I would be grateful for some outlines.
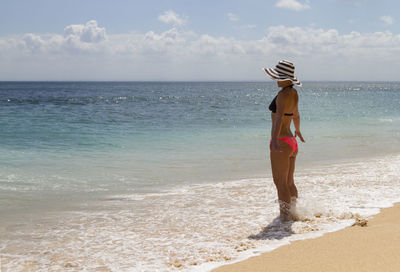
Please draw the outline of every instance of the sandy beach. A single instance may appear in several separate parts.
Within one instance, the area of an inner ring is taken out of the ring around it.
[[[382,209],[381,213],[369,219],[366,226],[355,225],[340,231],[326,234],[319,238],[294,242],[289,245],[281,247],[271,252],[266,253],[235,264],[220,267],[213,272],[255,271],[356,271],[400,271],[400,204],[396,204],[393,208]]]

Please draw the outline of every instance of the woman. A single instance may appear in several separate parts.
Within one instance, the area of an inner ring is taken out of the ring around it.
[[[282,88],[278,93],[271,103],[269,107],[271,111],[272,126],[270,148],[270,156],[273,179],[277,189],[279,202],[281,220],[286,221],[292,219],[291,209],[296,203],[298,195],[297,189],[294,183],[294,177],[295,161],[298,150],[296,135],[303,142],[305,142],[300,131],[300,118],[298,110],[298,96],[297,92],[293,87],[294,84],[301,86],[300,81],[295,77],[294,72],[295,66],[290,62],[282,59],[275,68],[264,69],[268,76],[277,81],[278,87]],[[295,133],[293,137],[290,127],[292,119],[295,127]]]

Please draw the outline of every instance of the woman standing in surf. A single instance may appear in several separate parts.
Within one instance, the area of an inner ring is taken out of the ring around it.
[[[294,183],[294,178],[295,162],[298,151],[296,136],[303,142],[305,142],[300,131],[300,118],[298,110],[298,96],[297,91],[293,87],[294,84],[301,86],[300,81],[295,77],[294,72],[295,67],[290,61],[282,60],[277,64],[275,68],[264,68],[265,73],[278,83],[278,85],[281,89],[273,100],[270,105],[272,123],[270,147],[270,156],[273,179],[277,189],[281,220],[286,221],[292,219],[292,208],[295,206],[298,195],[297,189]],[[291,131],[290,126],[293,119],[295,130],[294,136]]]

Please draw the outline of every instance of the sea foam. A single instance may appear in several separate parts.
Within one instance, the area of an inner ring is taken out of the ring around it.
[[[101,269],[115,271],[207,271],[220,265],[239,261],[269,251],[296,240],[312,238],[350,226],[358,218],[366,218],[379,212],[380,208],[389,207],[400,200],[400,155],[322,165],[297,170],[295,178],[299,193],[297,209],[298,221],[283,223],[279,221],[276,191],[270,176],[209,184],[188,185],[159,193],[115,195],[85,203],[79,211],[64,212],[57,215],[51,215],[51,219],[32,220],[26,224],[13,226],[2,232],[2,264],[4,271],[19,271],[23,270],[48,271],[71,269],[92,271]]]

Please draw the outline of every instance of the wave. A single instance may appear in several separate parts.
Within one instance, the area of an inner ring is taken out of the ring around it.
[[[366,218],[379,212],[381,208],[388,207],[400,200],[399,193],[400,155],[395,155],[365,160],[361,160],[311,167],[297,171],[296,182],[300,195],[297,210],[299,220],[283,225],[278,219],[278,205],[276,201],[276,193],[271,177],[245,179],[208,184],[189,185],[164,191],[159,193],[111,195],[95,201],[83,203],[79,211],[65,212],[52,217],[46,221],[10,228],[2,234],[2,265],[7,270],[20,270],[32,268],[36,271],[44,271],[71,268],[82,270],[107,269],[114,271],[206,271],[223,264],[234,262],[269,251],[296,240],[317,237],[353,224],[356,219]],[[10,235],[17,230],[18,235]]]

